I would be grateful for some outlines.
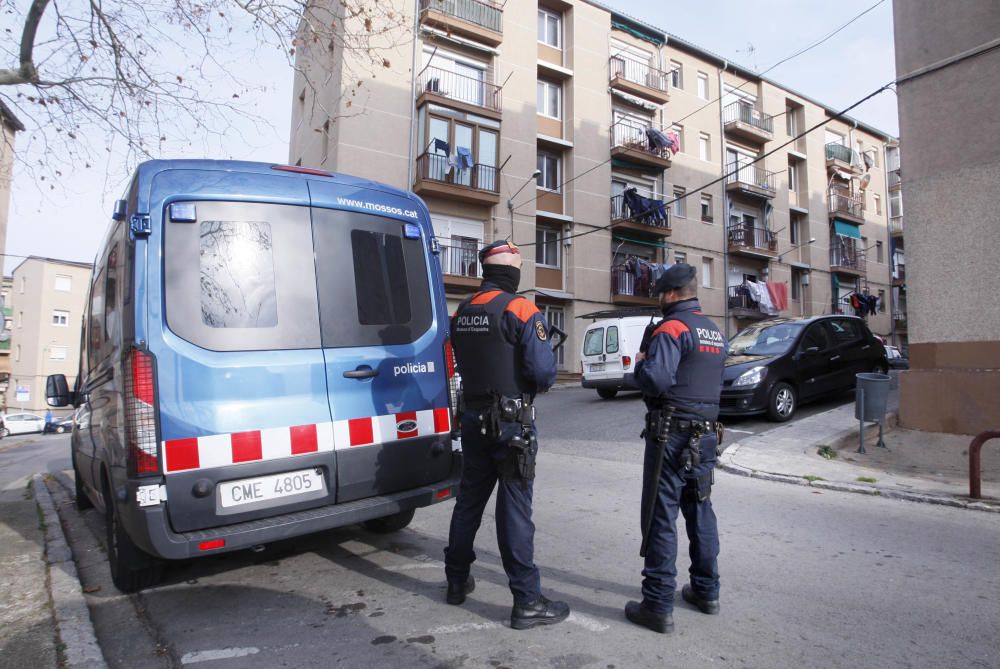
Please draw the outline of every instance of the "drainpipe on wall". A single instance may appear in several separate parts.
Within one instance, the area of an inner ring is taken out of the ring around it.
[[[416,60],[419,29],[419,19],[420,9],[418,0],[414,0],[415,9],[413,31],[413,40],[411,52],[411,93],[409,121],[407,156],[407,175],[404,190],[412,192],[415,157],[414,152],[414,137],[416,106],[414,98],[417,71],[416,67]]]
[[[723,255],[724,287],[724,332],[728,341],[730,335],[730,324],[728,300],[728,269],[729,265],[728,240],[729,208],[729,198],[725,183],[723,180],[723,196],[722,200],[723,208],[722,225],[723,239],[722,249]],[[724,131],[724,116],[723,111],[724,89],[723,74],[728,66],[728,61],[724,60],[721,68],[718,72],[719,98],[719,120],[720,126],[719,143],[721,155],[720,160],[723,176],[727,172],[726,162],[726,143]]]

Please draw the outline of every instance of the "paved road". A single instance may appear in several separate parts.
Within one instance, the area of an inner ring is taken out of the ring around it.
[[[644,667],[648,666],[851,667],[1000,667],[1000,638],[996,633],[996,602],[1000,597],[1000,573],[996,561],[1000,527],[994,515],[770,483],[721,474],[713,496],[722,524],[723,615],[709,618],[678,602],[676,634],[665,638],[628,624],[620,613],[626,600],[637,596],[640,570],[638,516],[641,444],[635,435],[640,402],[623,399],[605,403],[579,390],[555,391],[541,402],[542,450],[536,489],[537,555],[547,593],[570,601],[575,613],[567,624],[520,633],[506,627],[510,601],[496,549],[492,517],[484,518],[474,573],[480,585],[464,607],[445,606],[441,560],[451,504],[421,510],[408,530],[383,537],[352,527],[267,547],[264,552],[230,554],[172,565],[162,586],[127,598],[116,593],[108,580],[99,514],[62,507],[101,641],[111,666],[298,667]],[[689,564],[683,555],[678,562],[682,574]]]
[[[36,473],[55,472],[71,468],[69,444],[69,435],[41,434],[9,436],[0,440],[0,490],[24,488],[32,475]]]

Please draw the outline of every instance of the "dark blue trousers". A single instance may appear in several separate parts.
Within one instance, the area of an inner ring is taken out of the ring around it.
[[[466,412],[461,419],[461,429],[464,468],[450,527],[449,544],[445,551],[445,569],[448,582],[465,582],[476,557],[473,547],[486,505],[496,486],[498,490],[495,513],[498,546],[515,604],[525,604],[540,598],[540,574],[533,560],[534,526],[532,519],[533,482],[510,481],[500,478],[500,470],[509,456],[508,441],[521,429],[519,425],[505,423],[499,440],[491,440],[480,433],[480,426],[473,413]]]
[[[644,463],[641,527],[645,527],[649,495],[656,495],[650,538],[645,559],[642,584],[643,602],[646,609],[661,614],[672,612],[676,585],[676,558],[678,545],[677,518],[679,510],[683,516],[689,541],[690,566],[690,582],[695,592],[704,599],[713,600],[719,597],[719,581],[718,566],[719,542],[717,522],[710,499],[700,502],[682,500],[682,491],[688,479],[706,475],[715,467],[717,438],[714,434],[704,436],[701,441],[701,464],[690,472],[685,472],[681,460],[681,452],[689,438],[687,433],[671,433],[667,443],[663,445],[650,438],[646,439]],[[656,449],[665,448],[661,475],[658,481],[653,480]]]

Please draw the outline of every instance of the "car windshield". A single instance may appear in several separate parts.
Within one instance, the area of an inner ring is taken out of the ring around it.
[[[771,356],[786,353],[793,345],[804,324],[795,322],[784,322],[782,323],[758,324],[746,328],[736,335],[730,342],[729,355],[766,355]]]

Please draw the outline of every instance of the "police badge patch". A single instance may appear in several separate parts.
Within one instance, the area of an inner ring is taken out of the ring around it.
[[[547,335],[543,321],[535,321],[536,334],[539,340],[546,341]]]

